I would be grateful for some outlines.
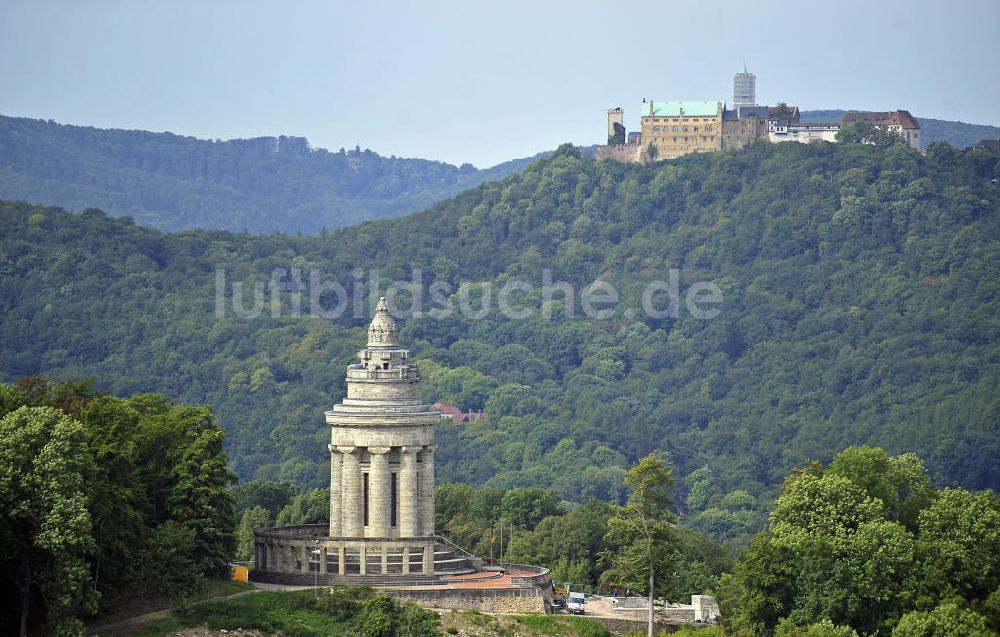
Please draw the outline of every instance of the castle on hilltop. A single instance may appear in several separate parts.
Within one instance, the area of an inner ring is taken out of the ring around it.
[[[914,149],[920,149],[919,123],[908,111],[874,112],[848,111],[839,122],[801,122],[799,108],[781,103],[775,106],[757,106],[756,101],[756,75],[745,70],[734,75],[733,110],[720,101],[643,101],[640,113],[640,132],[628,132],[625,126],[623,108],[609,109],[607,114],[608,130],[607,143],[597,147],[597,158],[629,163],[649,163],[694,153],[741,148],[759,139],[775,143],[794,141],[802,143],[836,142],[836,136],[842,124],[862,122],[895,132]]]

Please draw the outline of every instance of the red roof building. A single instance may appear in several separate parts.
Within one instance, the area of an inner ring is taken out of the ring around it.
[[[456,426],[466,423],[475,422],[486,418],[486,412],[475,412],[471,411],[463,413],[460,409],[442,402],[435,402],[432,406],[442,413],[442,418],[450,418]]]
[[[860,123],[865,123],[895,131],[903,137],[912,148],[920,150],[920,126],[916,119],[906,109],[887,112],[849,111],[842,118],[841,124]]]

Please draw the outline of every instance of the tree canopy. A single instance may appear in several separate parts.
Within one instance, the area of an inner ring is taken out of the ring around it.
[[[563,501],[624,501],[624,470],[652,451],[660,452],[676,477],[680,516],[733,546],[744,545],[765,520],[783,475],[814,458],[826,462],[848,445],[880,445],[892,458],[916,452],[936,484],[976,489],[1000,487],[998,420],[999,220],[998,157],[934,144],[923,155],[903,146],[757,144],[740,151],[690,156],[646,167],[592,160],[569,146],[498,182],[486,183],[414,216],[346,228],[324,237],[252,236],[198,230],[167,235],[92,210],[79,214],[15,203],[0,203],[0,373],[7,382],[41,372],[69,381],[93,376],[97,389],[119,395],[158,392],[184,404],[212,404],[234,472],[242,479],[292,483],[301,489],[327,486],[329,478],[322,412],[344,396],[344,370],[363,341],[368,307],[334,318],[292,317],[292,293],[269,285],[274,268],[313,270],[350,288],[359,270],[380,289],[363,290],[366,304],[393,281],[421,277],[452,285],[443,305],[455,311],[441,319],[429,312],[443,306],[432,301],[401,323],[404,341],[426,374],[425,397],[488,413],[487,420],[438,427],[440,481],[501,489],[532,487],[554,490]],[[723,293],[718,316],[705,320],[684,312],[657,318],[640,309],[647,285],[669,281],[674,268],[682,292],[698,282],[714,282]],[[900,459],[894,476],[873,496],[912,530],[922,487],[905,476],[913,468]],[[466,290],[472,305],[515,279],[535,286],[515,300],[534,312],[529,318],[509,318],[493,306],[478,318],[459,311]],[[621,300],[606,319],[585,316],[578,291],[598,280],[614,286]],[[232,283],[261,284],[266,311],[250,320],[232,310]],[[543,277],[574,286],[573,307],[541,297]],[[225,271],[224,316],[215,316],[217,268]]]
[[[1000,588],[1000,500],[993,491],[972,492],[962,489],[935,489],[918,468],[921,460],[910,455],[890,457],[881,449],[853,447],[837,455],[826,470],[816,462],[790,475],[764,532],[756,536],[721,587],[723,611],[729,629],[738,633],[763,634],[787,626],[807,626],[821,620],[850,627],[862,634],[882,633],[895,635],[986,634],[988,617],[1000,622],[993,600]],[[905,519],[885,503],[891,492],[886,483],[887,467],[902,464],[909,468],[907,483],[920,483],[921,498],[911,501],[912,520]]]
[[[81,620],[97,611],[99,602],[106,610],[125,597],[192,591],[207,576],[225,572],[233,554],[235,521],[228,486],[232,479],[222,447],[222,435],[208,408],[175,405],[159,395],[140,395],[125,400],[94,393],[87,384],[57,384],[40,377],[25,378],[18,386],[0,385],[0,593],[20,612],[2,614],[0,632],[16,633],[19,617],[30,633],[77,634],[82,628]]]

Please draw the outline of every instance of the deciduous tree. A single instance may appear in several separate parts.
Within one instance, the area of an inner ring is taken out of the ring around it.
[[[47,622],[50,632],[69,635],[83,630],[78,616],[95,611],[97,598],[92,586],[87,558],[95,550],[87,489],[97,471],[88,450],[83,426],[54,408],[47,407],[21,407],[0,420],[0,561],[4,570],[15,574],[19,594],[20,634],[39,633],[42,627],[29,625],[32,619]]]
[[[653,637],[653,600],[656,592],[663,594],[671,590],[673,572],[678,561],[678,551],[675,537],[671,529],[676,519],[669,509],[671,503],[669,491],[673,483],[672,474],[660,458],[651,453],[626,472],[624,483],[630,492],[626,505],[613,505],[605,540],[609,547],[602,557],[607,568],[602,576],[602,581],[636,590],[646,590],[649,599],[648,620],[648,636]]]

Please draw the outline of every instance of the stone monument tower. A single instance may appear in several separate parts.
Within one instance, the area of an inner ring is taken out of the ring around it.
[[[368,332],[367,346],[358,353],[359,362],[348,366],[346,398],[324,414],[330,430],[330,522],[255,529],[255,565],[249,574],[250,581],[297,585],[342,582],[385,583],[393,581],[422,582],[440,581],[442,577],[473,573],[482,567],[479,559],[457,548],[435,543],[434,516],[434,428],[442,413],[421,401],[418,390],[419,372],[408,360],[410,352],[400,347],[398,330],[384,299],[380,299]]]
[[[434,534],[435,428],[442,413],[419,398],[419,370],[409,360],[409,352],[400,346],[398,329],[382,297],[369,328],[367,346],[357,354],[359,361],[347,367],[347,396],[324,415],[330,430],[330,523],[311,523],[256,529],[254,566],[249,572],[249,581],[285,585],[312,585],[340,583],[360,583],[439,591],[443,583],[456,596],[467,598],[462,607],[486,602],[493,609],[497,597],[525,600],[529,608],[544,611],[551,596],[551,579],[547,569],[513,564],[506,576],[501,568],[483,569],[482,560]],[[492,588],[484,598],[482,588]]]
[[[418,394],[419,370],[408,361],[409,351],[400,347],[398,330],[382,297],[369,328],[367,347],[358,353],[359,362],[348,367],[346,398],[325,414],[327,424],[331,427],[330,450],[331,464],[329,534],[324,543],[327,553],[336,549],[339,575],[377,575],[412,574],[432,575],[434,571],[434,428],[441,414],[431,406],[423,403]]]

